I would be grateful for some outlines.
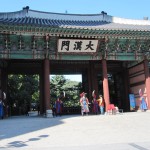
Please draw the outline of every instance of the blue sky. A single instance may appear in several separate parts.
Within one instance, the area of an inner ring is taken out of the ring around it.
[[[143,19],[143,17],[148,17],[150,20],[150,0],[1,0],[0,5],[1,5],[0,10],[0,12],[10,12],[22,10],[23,7],[28,6],[33,10],[45,11],[46,12],[67,13],[76,14],[97,14],[102,12],[100,11],[106,11],[108,15],[125,18],[134,19]],[[71,80],[80,81],[82,81],[81,76],[82,75],[79,75],[75,76],[64,76],[67,78]]]
[[[150,19],[150,0],[1,0],[1,3],[0,12],[5,12],[18,11],[22,9],[24,7],[29,5],[30,9],[43,11],[52,12],[64,13],[67,11],[68,13],[87,14],[94,14],[101,13],[101,11],[104,11],[108,13],[108,15],[119,17],[134,19],[143,19],[143,17],[149,17]]]

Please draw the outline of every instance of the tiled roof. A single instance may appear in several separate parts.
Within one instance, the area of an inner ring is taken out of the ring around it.
[[[148,20],[136,20],[119,18],[110,16],[105,13],[97,14],[71,14],[43,12],[40,11],[30,10],[29,7],[24,7],[23,10],[15,12],[4,13],[0,13],[0,24],[5,24],[24,25],[40,26],[47,27],[52,27],[71,28],[87,29],[96,30],[131,30],[146,31],[150,31],[150,21]]]

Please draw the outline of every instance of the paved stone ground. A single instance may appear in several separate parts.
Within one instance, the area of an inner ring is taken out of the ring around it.
[[[13,150],[17,149],[24,150],[82,150],[129,150],[150,150],[150,111],[146,112],[137,112],[127,113],[115,115],[91,115],[83,117],[79,115],[65,116],[53,118],[35,117],[28,117],[24,116],[18,117],[13,117],[6,119],[0,121],[0,150]]]

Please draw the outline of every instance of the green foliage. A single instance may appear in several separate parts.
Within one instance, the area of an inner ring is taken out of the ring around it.
[[[62,75],[55,75],[57,76],[53,76],[50,82],[51,96],[54,97],[55,97],[55,99],[60,96],[62,95],[63,89],[63,85],[65,84],[66,80],[64,76]]]
[[[39,76],[37,75],[9,75],[8,80],[8,93],[9,105],[11,108],[12,110],[15,106],[17,110],[18,109],[20,108],[25,111],[25,109],[30,105],[31,107],[31,103],[39,103]],[[57,97],[61,97],[61,99],[64,103],[64,106],[68,107],[75,106],[79,106],[79,95],[81,87],[81,83],[73,81],[68,80],[62,75],[56,75],[52,77],[50,81],[50,90],[51,102],[53,103],[55,102]]]
[[[51,102],[53,103],[55,102],[57,97],[61,97],[62,101],[63,99],[64,106],[68,107],[75,106],[79,106],[79,91],[81,87],[81,83],[74,81],[72,81],[65,79],[66,78],[62,75],[56,75],[52,77],[50,82],[51,96]]]
[[[16,108],[22,107],[20,108],[25,109],[26,109],[27,105],[29,106],[32,104],[30,103],[36,102],[36,104],[39,100],[39,93],[38,84],[39,80],[37,75],[9,75],[8,80],[8,91],[9,103],[10,107],[14,107],[15,104]]]

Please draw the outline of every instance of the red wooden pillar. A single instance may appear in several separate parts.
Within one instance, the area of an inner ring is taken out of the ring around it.
[[[91,66],[91,77],[92,81],[91,79],[92,85],[92,91],[95,90],[95,93],[98,99],[98,85],[97,76],[97,72],[96,72],[94,67],[94,63],[92,61]],[[92,94],[91,92],[90,94]]]
[[[105,59],[103,59],[102,62],[103,77],[103,95],[105,103],[105,108],[106,112],[109,104],[110,104],[109,89],[108,83],[107,68],[107,63]]]
[[[91,86],[92,88],[91,81],[91,70],[90,65],[89,63],[88,70],[88,85],[89,99],[89,100],[91,104],[92,96],[91,94],[92,92]]]
[[[46,59],[44,61],[44,102],[45,106],[43,107],[45,107],[45,111],[50,109],[50,83],[49,78],[50,68],[49,61],[50,60]]]
[[[96,70],[94,76],[95,74],[95,81],[94,79],[95,83],[94,87],[96,96],[98,98],[99,95],[98,90],[98,81],[97,76],[97,72]]]
[[[148,108],[149,110],[150,108],[150,76],[149,69],[148,65],[149,63],[147,59],[145,59],[144,62],[145,78],[145,83],[147,96]]]

